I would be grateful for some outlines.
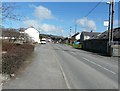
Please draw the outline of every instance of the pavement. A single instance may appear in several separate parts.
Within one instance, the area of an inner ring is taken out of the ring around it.
[[[97,54],[81,50],[75,49],[69,46],[67,46],[63,44],[56,44],[48,43],[44,45],[37,45],[33,54],[30,59],[31,60],[33,61],[24,71],[18,78],[7,83],[2,87],[5,89],[118,89],[118,62],[117,58],[116,58],[101,56]]]
[[[3,89],[67,89],[67,86],[63,77],[63,75],[59,66],[58,61],[51,46],[46,44],[47,45],[37,45],[33,54],[29,59],[32,61],[33,61],[22,73],[22,75],[21,75],[15,79],[10,81],[3,86]]]

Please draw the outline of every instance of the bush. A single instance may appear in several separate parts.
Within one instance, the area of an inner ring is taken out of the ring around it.
[[[34,50],[34,46],[30,44],[23,44],[21,45],[20,43],[20,45],[12,43],[3,42],[2,45],[2,51],[6,51],[8,53],[2,54],[2,73],[5,74],[5,73],[10,75],[11,74],[15,73],[20,67],[22,64],[26,59]]]

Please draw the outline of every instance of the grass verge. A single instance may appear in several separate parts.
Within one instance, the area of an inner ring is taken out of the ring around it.
[[[82,45],[80,44],[73,44],[73,48],[80,49],[82,48]]]

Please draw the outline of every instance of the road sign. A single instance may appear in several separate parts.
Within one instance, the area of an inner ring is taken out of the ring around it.
[[[109,21],[107,20],[104,21],[104,26],[107,27],[109,26]]]

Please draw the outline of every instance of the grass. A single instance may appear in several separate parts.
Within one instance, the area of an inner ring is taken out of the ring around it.
[[[73,44],[73,48],[79,49],[83,47],[82,46],[81,44]]]
[[[64,43],[64,44],[74,47],[72,48],[81,49],[82,48],[82,44],[76,44]]]
[[[72,46],[73,46],[73,44],[67,43],[66,42],[67,45]]]

